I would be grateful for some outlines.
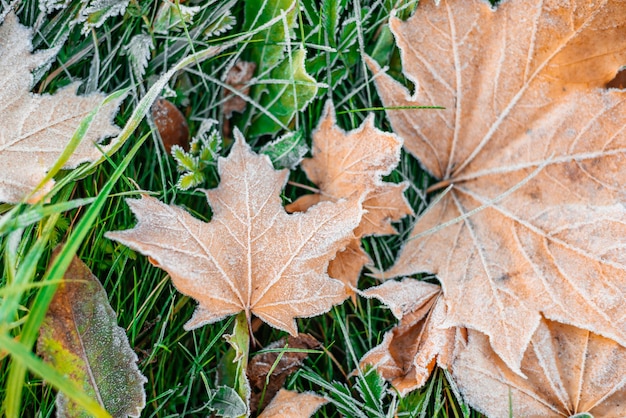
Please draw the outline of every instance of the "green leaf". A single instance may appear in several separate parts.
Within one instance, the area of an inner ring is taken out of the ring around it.
[[[335,40],[339,25],[340,16],[346,5],[346,0],[323,0],[321,7],[322,24],[327,36],[330,46],[336,47],[337,45]]]
[[[166,34],[171,31],[181,30],[187,25],[192,23],[194,15],[198,13],[202,8],[198,6],[187,7],[179,4],[175,4],[168,0],[164,0],[158,10],[157,15],[153,23],[153,30],[155,33]]]
[[[317,81],[307,73],[304,64],[306,53],[305,49],[299,49],[292,54],[291,59],[286,59],[277,67],[271,71],[271,83],[266,84],[267,90],[260,100],[260,104],[285,126],[289,123],[296,113],[305,108],[308,104],[317,94],[318,86]],[[254,136],[275,133],[281,129],[281,125],[264,113],[259,115],[253,120],[248,134]]]
[[[205,181],[205,177],[203,173],[199,171],[193,171],[182,175],[176,185],[179,189],[183,190],[187,190],[193,187],[195,187],[201,184]]]
[[[244,416],[249,412],[248,409],[251,393],[251,389],[246,373],[248,365],[250,336],[248,321],[244,310],[236,316],[233,328],[232,334],[223,336],[231,347],[220,361],[219,367],[219,383],[228,387],[233,387],[245,406],[245,412],[240,416]]]
[[[82,34],[86,34],[93,28],[97,28],[101,26],[107,18],[119,15],[123,15],[130,0],[98,0],[82,1],[87,5],[75,23],[85,22],[81,31]]]
[[[301,131],[296,131],[285,134],[274,141],[264,146],[260,152],[268,156],[276,169],[281,169],[285,168],[294,169],[300,162],[309,149]]]
[[[207,406],[219,416],[233,418],[247,414],[247,406],[236,391],[232,388],[227,386],[221,386],[217,388]]]
[[[194,171],[198,169],[199,163],[197,158],[190,153],[185,152],[183,148],[178,145],[172,145],[171,152],[173,157],[177,164],[177,170],[180,172],[190,171]]]
[[[370,366],[365,370],[363,371],[363,375],[358,378],[355,386],[361,397],[364,401],[366,407],[377,412],[380,417],[385,415],[383,404],[383,397],[385,396],[386,386],[385,380],[377,373],[375,369]]]
[[[207,38],[223,34],[233,28],[236,23],[236,18],[232,14],[232,13],[229,9],[227,12],[219,16],[215,21],[211,22],[203,32],[203,35]]]
[[[257,74],[262,77],[268,70],[273,68],[283,60],[284,56],[284,42],[286,42],[290,32],[295,25],[297,0],[266,0],[262,2],[258,1],[245,1],[245,7],[244,30],[251,30],[269,22],[273,19],[281,16],[281,12],[285,12],[287,31],[285,29],[282,19],[278,21],[263,31],[253,36],[248,47],[249,55],[249,61],[254,61],[257,65]]]
[[[145,394],[143,387],[146,380],[137,367],[137,357],[130,345],[124,329],[117,325],[115,313],[109,304],[105,290],[86,265],[74,257],[51,303],[41,328],[37,348],[40,355],[56,369],[81,388],[89,396],[100,403],[112,416],[119,417],[131,416],[138,417],[145,404]],[[86,417],[91,415],[60,391],[56,399],[58,416],[71,417]]]

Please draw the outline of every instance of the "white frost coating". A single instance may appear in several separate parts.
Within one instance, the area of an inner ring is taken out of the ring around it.
[[[65,9],[69,4],[71,0],[41,0],[39,4],[39,9],[43,12],[50,14],[56,10]]]
[[[80,23],[84,22],[83,28],[81,32],[85,34],[92,28],[98,28],[104,23],[107,18],[119,15],[123,15],[128,5],[129,0],[82,0],[85,7],[81,13],[79,18],[75,23]],[[89,22],[88,19],[93,14],[99,14],[99,18],[97,21]]]
[[[138,78],[142,78],[145,72],[151,53],[150,51],[154,48],[152,37],[146,34],[140,34],[133,37],[125,48],[126,53],[129,57],[131,61],[134,74]]]

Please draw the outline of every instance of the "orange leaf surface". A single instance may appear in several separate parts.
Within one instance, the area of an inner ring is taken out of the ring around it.
[[[521,370],[528,377],[526,379],[510,371],[492,350],[486,337],[478,332],[470,332],[468,346],[452,364],[457,384],[467,400],[477,409],[491,417],[573,417],[577,414],[588,413],[587,417],[620,418],[625,417],[626,405],[626,349],[613,341],[582,329],[543,319],[540,323],[521,362]]]
[[[281,204],[280,193],[287,179],[288,170],[274,171],[268,156],[254,154],[236,130],[236,141],[228,157],[219,159],[218,168],[221,179],[219,187],[205,191],[214,213],[211,222],[206,223],[196,219],[179,207],[165,205],[150,197],[127,201],[139,220],[135,229],[107,233],[107,237],[120,242],[148,256],[169,273],[178,291],[196,299],[200,303],[193,317],[185,326],[189,330],[213,322],[244,310],[249,320],[252,313],[274,327],[298,334],[294,317],[310,317],[324,313],[347,297],[342,283],[326,275],[327,264],[353,237],[352,231],[360,222],[362,211],[360,200],[324,202],[304,213],[288,215]]]
[[[18,203],[34,191],[67,146],[83,118],[104,101],[105,95],[93,94],[80,97],[75,94],[80,83],[74,83],[60,90],[53,95],[39,95],[31,93],[33,78],[31,71],[50,62],[59,50],[53,49],[32,53],[32,30],[20,25],[14,13],[9,13],[0,27],[0,123],[0,202]],[[96,160],[114,144],[99,148],[95,145],[105,137],[116,135],[120,129],[111,123],[120,101],[112,101],[102,107],[93,120],[89,129],[63,168],[70,169],[82,163]],[[28,199],[34,203],[53,187],[52,179]]]
[[[307,392],[301,393],[281,389],[268,406],[259,416],[259,418],[304,418],[312,416],[321,406],[329,401],[316,394]]]
[[[447,305],[446,326],[464,326],[486,334],[494,350],[512,370],[520,372],[521,359],[543,317],[574,325],[626,344],[626,209],[624,205],[626,136],[626,92],[602,88],[626,61],[626,2],[617,0],[564,2],[555,0],[504,1],[494,10],[486,1],[472,0],[422,0],[414,16],[405,22],[393,18],[390,23],[402,55],[404,72],[416,85],[414,95],[387,75],[376,77],[377,87],[385,106],[440,105],[444,110],[388,110],[394,131],[404,138],[405,146],[440,183],[430,189],[452,188],[418,220],[395,265],[383,276],[396,277],[421,272],[435,273],[441,281]],[[375,72],[379,71],[375,63],[369,62]]]
[[[402,142],[396,135],[378,130],[374,126],[373,114],[369,116],[358,129],[346,132],[337,126],[334,108],[329,100],[320,123],[313,135],[313,157],[303,160],[302,167],[309,179],[319,187],[320,194],[305,195],[286,207],[288,211],[304,211],[321,201],[335,201],[339,199],[365,196],[363,207],[366,211],[360,224],[355,231],[356,240],[351,246],[351,251],[339,253],[330,266],[331,276],[343,281],[350,287],[355,287],[362,268],[370,260],[361,248],[358,239],[367,235],[393,234],[397,231],[391,226],[391,222],[413,213],[403,194],[408,184],[396,184],[382,182],[382,176],[390,173],[399,161]]]

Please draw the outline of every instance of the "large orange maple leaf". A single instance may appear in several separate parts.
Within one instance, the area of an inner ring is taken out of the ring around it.
[[[390,24],[402,54],[404,74],[417,85],[413,94],[387,75],[377,76],[377,88],[386,107],[424,105],[444,106],[445,110],[388,110],[394,131],[404,138],[405,146],[439,182],[430,191],[450,189],[419,218],[395,265],[383,276],[393,277],[423,272],[435,273],[441,281],[447,305],[446,326],[468,327],[486,334],[493,349],[514,371],[521,373],[520,362],[542,317],[587,329],[626,345],[626,141],[626,92],[603,87],[626,61],[626,2],[617,0],[564,2],[553,0],[507,1],[493,9],[487,2],[476,0],[426,0],[408,22],[392,19]],[[381,70],[371,61],[375,73]]]

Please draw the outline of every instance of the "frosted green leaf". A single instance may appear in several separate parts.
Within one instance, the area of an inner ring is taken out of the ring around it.
[[[81,33],[86,34],[93,28],[97,28],[101,26],[107,18],[124,14],[130,0],[82,0],[85,7],[81,13],[77,23],[83,23],[83,27]]]
[[[57,10],[65,9],[70,3],[70,0],[42,0],[39,4],[39,9],[43,12],[49,14]]]
[[[223,34],[224,33],[233,28],[236,23],[236,18],[232,14],[230,10],[220,16],[214,21],[209,24],[203,33],[206,38],[211,37]]]
[[[154,47],[151,36],[144,34],[140,34],[133,37],[125,48],[126,55],[128,55],[135,77],[142,78],[151,55],[151,51]]]
[[[165,0],[160,6],[155,20],[153,26],[154,33],[166,34],[173,30],[179,30],[192,23],[194,17],[202,8],[198,6],[186,6],[179,4],[175,4],[167,0]]]
[[[239,417],[247,413],[247,407],[245,403],[234,389],[227,386],[219,386],[213,395],[207,406],[220,417],[231,418]]]
[[[299,49],[292,54],[291,59],[286,59],[277,67],[270,72],[270,79],[264,80],[266,92],[260,97],[260,105],[264,108],[283,124],[287,125],[298,111],[303,110],[316,95],[318,88],[318,82],[307,73],[304,65],[306,54],[305,49]],[[275,133],[281,129],[281,125],[264,113],[259,113],[252,121],[249,133],[254,136]]]
[[[115,312],[109,305],[106,293],[98,280],[84,263],[74,257],[50,305],[48,312],[40,330],[37,351],[45,360],[79,386],[89,395],[96,400],[114,417],[138,417],[145,404],[145,393],[143,387],[146,380],[137,367],[137,357],[130,345],[124,329],[118,326]],[[86,412],[60,392],[56,397],[57,417],[87,417]]]
[[[302,161],[302,159],[309,149],[304,138],[304,137],[300,131],[296,131],[285,134],[274,141],[266,145],[261,149],[261,153],[269,156],[275,168],[278,169],[286,168],[293,169]]]
[[[257,74],[267,77],[267,72],[279,64],[284,59],[284,44],[288,39],[291,31],[295,25],[297,13],[296,0],[267,0],[262,2],[250,1],[245,1],[245,11],[244,30],[250,30],[258,27],[270,21],[274,18],[280,16],[283,11],[287,22],[287,32],[286,34],[284,22],[279,21],[267,29],[253,36],[248,47],[250,55],[248,60],[257,63]],[[260,8],[260,5],[265,7]]]
[[[203,183],[205,179],[204,173],[196,171],[192,171],[182,175],[177,183],[177,187],[182,190],[187,190],[193,187],[195,187]]]
[[[172,148],[172,155],[175,160],[177,164],[177,169],[179,172],[192,171],[198,169],[198,160],[192,154],[185,152],[183,148],[178,145],[174,145]]]

